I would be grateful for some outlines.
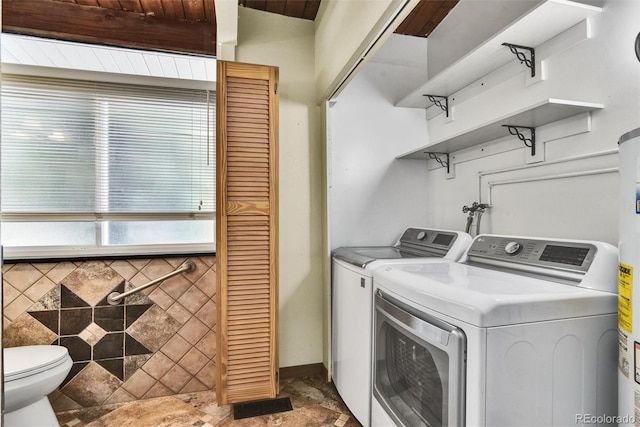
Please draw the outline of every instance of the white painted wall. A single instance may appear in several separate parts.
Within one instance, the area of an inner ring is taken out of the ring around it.
[[[322,137],[320,125],[321,112],[315,101],[314,44],[314,24],[310,21],[286,17],[240,7],[239,12],[239,29],[236,56],[237,61],[279,66],[280,115],[279,149],[280,153],[279,208],[280,221],[279,236],[280,279],[279,283],[280,303],[280,367],[293,366],[322,362],[323,329],[322,280],[322,197],[321,193],[322,161]]]
[[[393,64],[372,61],[368,63],[339,96],[330,111],[329,151],[330,155],[329,186],[329,201],[330,247],[385,245],[394,244],[403,229],[409,226],[428,226],[429,195],[426,190],[427,180],[427,163],[420,160],[396,160],[395,155],[427,139],[425,114],[423,110],[399,108],[394,107],[386,97],[385,90],[395,68]]]
[[[618,206],[617,141],[620,135],[638,126],[640,119],[640,64],[633,53],[633,42],[640,27],[640,3],[634,0],[607,0],[602,12],[591,19],[592,38],[566,48],[567,33],[539,47],[545,56],[546,80],[533,84],[527,83],[526,72],[517,72],[518,64],[510,65],[479,81],[487,82],[481,90],[477,86],[459,91],[454,122],[445,123],[442,114],[429,121],[431,137],[460,129],[470,123],[480,122],[537,99],[548,97],[598,101],[604,104],[604,109],[592,114],[590,123],[582,116],[537,128],[538,150],[544,150],[545,163],[525,167],[527,150],[513,137],[455,154],[455,179],[445,179],[442,169],[435,169],[430,172],[427,187],[431,202],[428,212],[431,226],[449,228],[462,224],[461,206],[480,199],[487,201],[490,193],[493,206],[483,217],[481,232],[603,240],[618,245]],[[477,9],[472,15],[456,16],[463,28],[486,18]],[[611,153],[578,160],[564,161],[571,158],[600,152]],[[500,172],[504,167],[521,169]],[[581,172],[584,176],[562,176]]]
[[[465,229],[466,218],[461,208],[475,201],[490,202],[494,205],[482,217],[481,232],[489,233],[601,240],[618,245],[618,171],[617,141],[620,135],[640,125],[640,65],[633,52],[634,39],[640,29],[640,3],[634,0],[608,0],[604,2],[584,2],[603,5],[603,12],[590,19],[589,25],[581,24],[538,46],[538,53],[544,61],[545,79],[537,82],[527,77],[528,71],[516,60],[454,94],[455,115],[452,121],[430,107],[425,116],[424,110],[391,107],[396,90],[406,82],[395,81],[390,70],[404,67],[401,56],[391,63],[376,57],[354,79],[339,97],[330,114],[330,246],[386,244],[409,222],[436,228]],[[415,160],[394,160],[395,156],[428,144],[430,140],[436,140],[485,123],[540,99],[560,98],[603,103],[604,109],[549,124],[536,129],[541,162],[531,162],[529,151],[514,137],[507,137],[454,153],[452,159],[455,177],[447,179],[445,170],[432,161],[426,161],[428,172]],[[524,3],[505,0],[466,0],[465,7],[455,8],[445,22],[456,24],[447,28],[451,40],[463,39],[467,31],[479,23],[493,21],[495,9],[504,11],[503,17],[520,17]],[[444,49],[460,50],[428,39],[428,59],[439,58],[448,66]],[[394,54],[403,42],[392,39]],[[382,201],[374,196],[383,194],[386,200]],[[415,41],[406,37],[407,47]]]
[[[370,50],[376,51],[380,44],[374,44],[378,38],[384,39],[390,35],[395,27],[389,25],[394,19],[397,27],[417,3],[417,0],[323,0],[316,18],[315,43],[315,74],[317,101],[321,102],[332,97],[343,81],[349,78],[349,73],[362,63],[365,55]]]

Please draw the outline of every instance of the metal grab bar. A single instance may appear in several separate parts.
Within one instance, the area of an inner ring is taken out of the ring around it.
[[[174,271],[160,277],[145,284],[135,288],[123,293],[115,292],[110,293],[107,297],[107,302],[112,305],[118,305],[121,300],[126,297],[149,287],[157,284],[162,282],[167,279],[182,273],[185,272],[190,272],[195,270],[196,266],[194,262],[190,260],[187,260],[179,267]]]

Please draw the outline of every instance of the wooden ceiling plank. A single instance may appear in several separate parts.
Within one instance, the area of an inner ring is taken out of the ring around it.
[[[110,9],[121,10],[123,9],[119,1],[120,0],[98,0],[97,2],[99,6],[105,8]],[[80,4],[82,3],[78,2],[76,3]]]
[[[203,0],[182,0],[183,7],[185,16],[188,21],[204,22],[206,19],[204,12],[204,7]]]
[[[287,0],[286,2],[285,15],[291,17],[302,18],[305,6],[306,1],[298,0]]]
[[[2,9],[3,31],[8,32],[73,41],[163,51],[172,51],[210,55],[215,55],[216,35],[214,26],[204,23],[194,23],[171,20],[166,18],[116,10],[112,10],[50,0],[3,0]]]
[[[414,36],[425,37],[435,29],[453,7],[457,4],[459,0],[420,0],[420,2],[398,27],[395,31],[395,33]]]
[[[419,31],[424,27],[426,22],[430,22],[433,17],[439,8],[442,2],[441,0],[432,1],[426,0],[421,0],[419,4],[398,29],[402,34],[413,35],[418,36],[422,35]]]
[[[216,21],[215,4],[214,0],[203,0],[204,5],[205,9],[205,15],[207,22],[216,24]]]
[[[266,3],[266,11],[269,12],[284,15],[287,0],[268,0]]]
[[[122,7],[122,10],[132,12],[140,13],[144,13],[144,11],[140,2],[140,0],[120,0],[120,3]]]
[[[305,6],[302,18],[305,19],[314,21],[317,15],[319,8],[320,4],[320,0],[307,0]]]
[[[266,0],[242,0],[241,3],[246,7],[257,10],[265,11],[266,9]]]
[[[184,0],[162,0],[162,9],[164,12],[164,16],[171,19],[181,20],[185,20],[185,12],[183,6]]]
[[[164,11],[162,3],[162,0],[140,0],[141,5],[145,14],[161,17],[164,16]]]
[[[76,0],[75,2],[80,5],[84,5],[98,7],[100,6],[98,2],[98,0]]]
[[[453,8],[458,2],[458,0],[444,0],[436,12],[429,21],[425,23],[418,33],[424,37],[428,37],[431,33]]]

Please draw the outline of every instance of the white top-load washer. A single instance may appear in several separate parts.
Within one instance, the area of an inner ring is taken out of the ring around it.
[[[617,248],[602,242],[481,235],[476,237],[460,263],[396,264],[374,270],[374,340],[372,426],[489,426],[493,427],[586,425],[615,423],[617,411]]]
[[[340,395],[356,419],[365,426],[370,425],[371,397],[371,339],[373,308],[373,291],[372,271],[380,266],[398,262],[428,262],[432,260],[454,262],[460,258],[473,239],[467,233],[455,231],[418,228],[407,228],[394,246],[356,247],[340,247],[333,252],[332,273],[332,379]]]

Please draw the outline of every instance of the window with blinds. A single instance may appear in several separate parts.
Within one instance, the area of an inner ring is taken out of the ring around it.
[[[212,251],[214,247],[215,213],[215,93],[209,91],[5,75],[2,79],[1,203],[2,213],[2,243],[7,257],[51,256],[74,254],[81,255],[175,253]]]

